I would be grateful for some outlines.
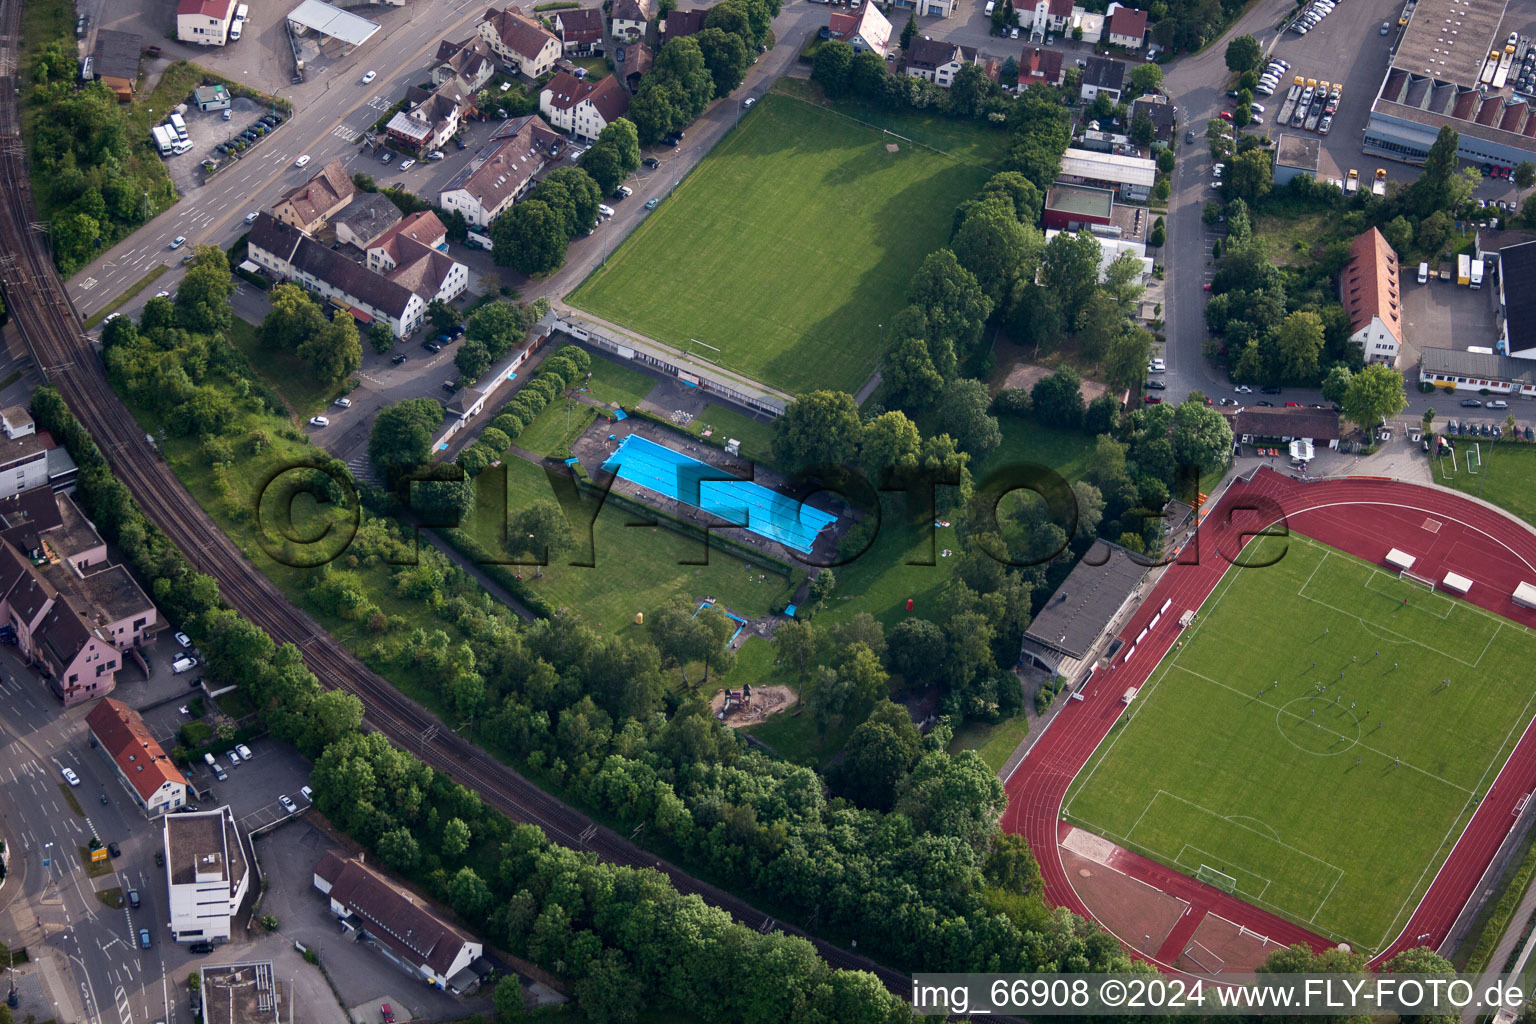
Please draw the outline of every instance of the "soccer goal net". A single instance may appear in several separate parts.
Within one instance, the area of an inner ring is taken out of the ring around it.
[[[1197,879],[1229,893],[1235,890],[1237,882],[1235,878],[1207,865],[1202,864],[1196,874]]]
[[[1415,574],[1408,570],[1403,570],[1398,573],[1400,578],[1424,587],[1433,593],[1437,589],[1434,581],[1426,577]]]

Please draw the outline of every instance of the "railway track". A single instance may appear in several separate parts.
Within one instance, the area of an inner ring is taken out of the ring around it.
[[[18,79],[22,0],[0,0],[0,185],[4,203],[0,218],[0,292],[33,358],[97,442],[114,471],[129,488],[142,510],[178,547],[196,570],[218,579],[223,600],[280,643],[291,642],[300,647],[307,665],[324,686],[349,691],[363,702],[366,722],[400,747],[479,794],[486,803],[513,820],[538,826],[554,843],[592,852],[608,863],[662,871],[680,892],[695,894],[751,928],[781,931],[808,939],[833,968],[872,971],[894,994],[910,995],[909,978],[775,920],[744,901],[661,860],[555,798],[439,723],[436,718],[365,666],[298,608],[236,548],[146,444],[144,432],[117,398],[46,251],[31,195],[20,128]]]

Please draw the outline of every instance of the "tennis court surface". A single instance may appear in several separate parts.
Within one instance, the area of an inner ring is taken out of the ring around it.
[[[726,472],[635,434],[622,440],[618,448],[602,465],[616,476],[662,496],[700,510],[753,533],[803,553],[809,553],[820,532],[835,523],[837,517],[755,483],[735,478]]]

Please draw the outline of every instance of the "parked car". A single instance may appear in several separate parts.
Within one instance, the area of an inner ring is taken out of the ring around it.
[[[146,929],[141,928],[138,933],[139,937],[139,944],[141,949],[147,950],[151,948],[151,941],[150,932]]]
[[[228,759],[232,767],[238,766],[242,759],[236,750],[230,750],[228,753]]]
[[[137,910],[141,905],[141,899],[137,889],[130,888],[127,892],[127,897],[130,907]]]
[[[1144,383],[1144,389],[1157,390],[1166,390],[1167,386],[1165,382],[1154,380],[1149,380]]]
[[[300,791],[302,796],[308,801],[313,802],[313,792],[311,787],[305,784]]]
[[[197,666],[199,663],[198,659],[189,655],[183,654],[175,659],[172,663],[172,668],[173,674],[181,674]]]
[[[1460,402],[1460,406],[1467,408],[1480,408],[1482,405],[1481,401],[1474,399],[1465,399]]]
[[[173,634],[174,640],[183,648],[190,648],[192,644],[190,637],[183,632],[178,631]]]
[[[381,162],[387,165],[393,160],[394,154],[391,150],[381,150],[379,158]]]
[[[660,160],[654,157],[648,157],[643,160],[643,166],[650,169],[658,169],[661,164]]]
[[[118,843],[114,841],[107,844],[109,855],[113,858],[117,858],[121,856],[121,849]]]
[[[189,952],[194,954],[205,955],[213,952],[214,948],[213,944],[209,942],[198,942],[188,946]],[[194,1002],[199,998],[195,991],[193,994]]]
[[[1508,408],[1508,402],[1504,400],[1496,399],[1486,402],[1485,407],[1491,409],[1504,409]]]
[[[401,171],[405,171],[411,168],[417,162],[413,159],[409,158],[402,162],[399,168]]]
[[[61,775],[71,787],[78,787],[80,784],[80,780],[77,774],[70,768],[66,767],[61,769]]]
[[[238,743],[235,749],[243,760],[249,760],[252,758],[252,754],[248,746]]]
[[[329,424],[329,419],[324,416],[315,416],[310,418],[309,423],[311,426],[318,427],[327,427]]]
[[[1234,393],[1247,394],[1251,394],[1253,389],[1249,386],[1245,385],[1239,385],[1234,388]]]
[[[258,212],[250,212],[245,218],[245,223],[249,225],[254,223],[258,216]]]
[[[408,360],[408,355],[401,353],[392,357],[391,362],[395,365],[400,365]]]
[[[333,404],[338,407],[343,409],[350,408],[352,404],[352,399],[345,397],[340,397],[333,402]]]
[[[427,156],[428,161],[434,162],[443,160],[445,157],[441,150],[432,150]]]
[[[423,342],[423,348],[431,352],[436,353],[441,351],[442,347],[438,342],[428,339]]]
[[[291,814],[296,813],[297,808],[294,802],[286,795],[279,795],[278,801],[285,811]]]
[[[1160,397],[1148,394],[1150,395],[1145,395],[1143,401],[1147,404],[1161,404],[1164,400]]]
[[[644,204],[647,210],[654,210],[659,205],[660,197],[653,197]]]
[[[627,198],[633,194],[633,190],[628,186],[620,185],[613,194],[612,198],[617,201]]]
[[[227,774],[221,765],[215,764],[213,767],[213,771],[215,776],[218,781],[226,781],[228,777]]]

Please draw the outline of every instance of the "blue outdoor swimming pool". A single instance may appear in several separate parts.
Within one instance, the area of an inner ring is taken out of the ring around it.
[[[836,522],[836,517],[755,483],[736,479],[710,479],[728,475],[716,468],[637,435],[629,435],[603,464],[605,470],[662,496],[696,508],[800,552],[808,554],[821,531]]]

